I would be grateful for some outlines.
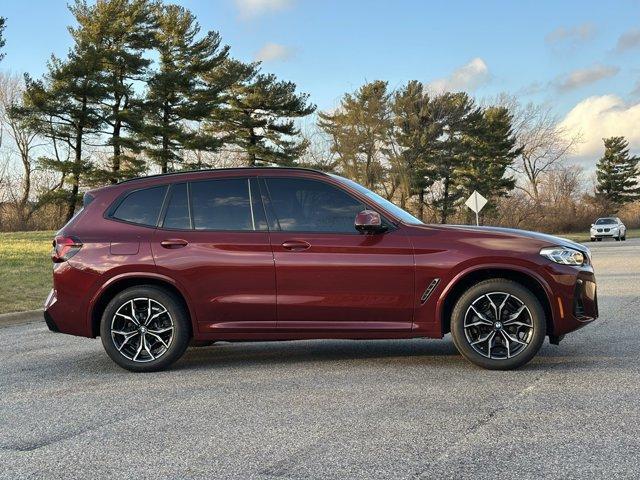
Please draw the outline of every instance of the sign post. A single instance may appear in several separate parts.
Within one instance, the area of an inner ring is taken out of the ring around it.
[[[476,218],[476,225],[479,225],[479,213],[486,204],[487,203],[487,199],[483,197],[480,193],[475,190],[470,196],[465,203],[466,206],[475,212]]]

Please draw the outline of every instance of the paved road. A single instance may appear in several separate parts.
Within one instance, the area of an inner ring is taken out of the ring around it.
[[[190,350],[172,371],[138,376],[121,370],[105,357],[100,342],[49,333],[41,323],[0,328],[0,478],[239,478],[395,478],[558,478],[637,478],[640,474],[640,240],[623,243],[606,242],[591,244],[599,283],[601,320],[567,337],[558,348],[546,343],[536,360],[517,372],[482,371],[461,360],[448,337],[445,341],[310,341],[220,345]]]

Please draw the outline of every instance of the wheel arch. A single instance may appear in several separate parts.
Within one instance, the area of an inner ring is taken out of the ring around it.
[[[137,274],[133,273],[115,277],[111,279],[99,290],[90,303],[88,315],[89,329],[92,337],[99,337],[100,329],[100,323],[103,312],[110,301],[120,292],[128,288],[135,286],[154,286],[162,288],[172,293],[181,303],[189,318],[193,334],[196,330],[196,319],[187,299],[188,298],[184,291],[171,279],[160,275],[148,273],[143,273]]]
[[[437,317],[440,322],[441,330],[443,335],[450,332],[451,313],[457,300],[470,286],[481,281],[494,278],[502,278],[514,281],[531,291],[541,303],[545,314],[547,334],[552,334],[554,330],[554,312],[552,301],[553,296],[547,283],[536,274],[514,266],[481,266],[460,273],[448,284],[440,298],[437,307]]]

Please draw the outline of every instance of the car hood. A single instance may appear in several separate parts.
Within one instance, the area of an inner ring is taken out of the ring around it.
[[[551,246],[562,246],[572,248],[586,253],[590,253],[587,247],[579,243],[564,238],[542,233],[517,229],[500,227],[457,225],[428,225],[420,226],[411,225],[418,228],[433,229],[433,228],[452,231],[464,231],[472,233],[485,234],[513,239],[518,238],[522,238],[534,240]]]

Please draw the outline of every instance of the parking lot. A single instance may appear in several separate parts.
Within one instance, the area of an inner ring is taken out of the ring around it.
[[[559,347],[547,344],[527,367],[511,372],[483,371],[467,363],[456,353],[451,340],[367,341],[312,341],[222,344],[189,350],[171,371],[153,374],[133,374],[116,367],[103,351],[100,341],[51,334],[41,322],[0,327],[0,478],[232,478],[458,478],[638,478],[640,472],[640,238],[622,242],[608,241],[590,244],[599,284],[600,320],[566,337]]]

